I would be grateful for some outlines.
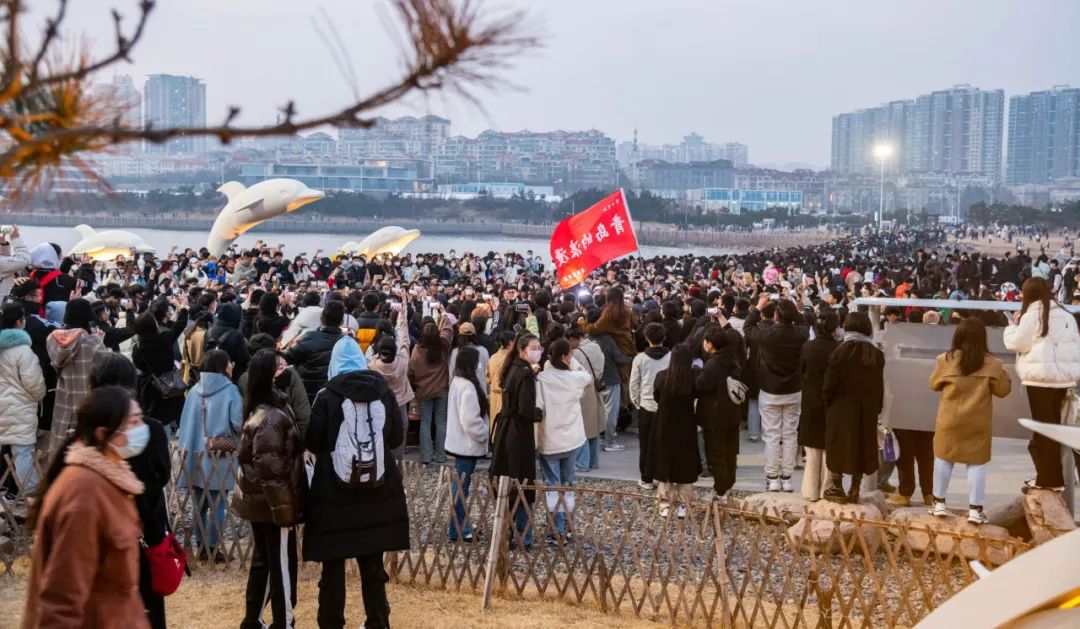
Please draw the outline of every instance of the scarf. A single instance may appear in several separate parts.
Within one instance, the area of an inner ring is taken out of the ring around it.
[[[64,456],[64,460],[66,464],[82,466],[99,474],[119,489],[127,494],[136,495],[142,494],[144,490],[144,485],[135,475],[127,461],[117,461],[109,458],[99,450],[76,441],[67,450]]]
[[[856,341],[869,343],[873,343],[873,339],[866,335],[857,332],[849,331],[845,331],[843,337],[843,341]]]

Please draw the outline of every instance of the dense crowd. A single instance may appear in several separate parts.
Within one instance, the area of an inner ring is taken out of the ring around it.
[[[708,475],[718,497],[734,487],[741,437],[765,443],[764,490],[792,492],[795,467],[806,465],[801,491],[808,500],[858,501],[862,477],[875,473],[895,504],[910,504],[917,482],[932,514],[947,516],[944,501],[953,464],[966,464],[971,481],[968,520],[981,524],[993,396],[1007,396],[1012,385],[1002,363],[987,352],[987,326],[1003,326],[1036,420],[1058,423],[1065,396],[1080,377],[1080,335],[1061,301],[1079,302],[1072,250],[1034,256],[1024,249],[998,258],[949,248],[944,227],[853,233],[826,244],[738,254],[622,258],[603,266],[580,285],[563,290],[541,256],[529,252],[354,256],[294,255],[262,243],[215,258],[204,249],[97,261],[69,256],[50,242],[28,249],[15,228],[0,235],[0,445],[11,454],[17,480],[4,489],[11,504],[30,496],[28,522],[36,535],[24,627],[88,624],[165,627],[164,604],[147,551],[171,540],[162,489],[171,478],[170,441],[181,451],[178,485],[191,493],[197,546],[210,562],[220,557],[226,508],[250,523],[253,548],[243,627],[258,627],[269,603],[275,628],[291,626],[296,597],[297,525],[304,524],[301,557],[321,563],[319,626],[344,627],[345,561],[358,560],[368,629],[390,625],[382,553],[409,548],[408,518],[399,463],[415,433],[422,465],[443,465],[451,456],[460,483],[453,483],[449,540],[474,541],[466,504],[478,463],[490,457],[489,472],[523,483],[522,499],[511,499],[510,545],[532,547],[532,482],[572,487],[577,472],[596,469],[631,438],[638,440],[640,487],[657,493],[660,516],[686,517],[693,482]],[[884,355],[874,340],[875,329],[898,321],[955,326],[952,349],[939,357],[929,387],[942,393],[936,432],[895,430],[900,459],[883,461]],[[1023,301],[1021,315],[953,308],[886,308],[879,323],[851,300],[875,296]],[[1029,446],[1037,474],[1031,485],[1059,489],[1065,482],[1056,444],[1036,435]],[[573,536],[573,494],[551,494],[543,500],[556,525],[550,543],[567,543]],[[40,479],[33,461],[47,456],[50,462]],[[900,487],[888,484],[895,464]]]

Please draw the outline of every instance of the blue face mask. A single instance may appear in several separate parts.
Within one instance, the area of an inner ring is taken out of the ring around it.
[[[118,446],[113,443],[110,444],[116,454],[125,459],[130,459],[140,454],[145,450],[150,438],[150,430],[148,425],[144,423],[136,427],[124,432],[127,443],[125,446]]]

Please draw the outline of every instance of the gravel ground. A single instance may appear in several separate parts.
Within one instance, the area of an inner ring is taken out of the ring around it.
[[[625,611],[628,607],[646,618],[669,620],[673,617],[702,619],[703,609],[721,609],[720,585],[729,587],[729,605],[736,606],[735,593],[741,593],[742,606],[733,613],[749,624],[777,620],[773,615],[781,612],[790,625],[798,615],[806,621],[824,611],[838,620],[845,616],[877,626],[894,624],[911,625],[971,579],[963,560],[918,562],[908,553],[879,551],[870,557],[816,556],[796,551],[786,538],[786,524],[743,516],[733,510],[721,510],[726,573],[717,562],[712,490],[695,487],[697,499],[686,519],[659,517],[654,492],[643,490],[633,481],[581,478],[575,485],[572,525],[573,541],[549,537],[550,525],[542,491],[536,495],[535,542],[529,551],[515,544],[506,557],[507,577],[505,590],[511,594],[539,590],[540,594],[575,600],[596,600],[602,590],[606,604]],[[476,522],[474,543],[449,543],[446,533],[451,511],[448,487],[451,470],[406,463],[405,472],[413,549],[399,558],[396,577],[403,581],[473,591],[481,589],[495,506],[485,473],[475,475],[469,505],[470,519]],[[249,554],[247,523],[227,514],[223,534],[231,565],[243,564]],[[173,504],[187,507],[177,511],[174,526],[182,541],[190,540],[192,512],[185,490],[172,495]],[[8,529],[17,555],[25,554],[28,539],[19,529]],[[884,543],[896,548],[897,538],[886,533]],[[827,604],[822,602],[835,587],[839,593]],[[922,591],[910,583],[925,583]]]

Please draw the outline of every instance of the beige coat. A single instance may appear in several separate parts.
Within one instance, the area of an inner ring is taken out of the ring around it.
[[[502,399],[501,376],[502,372],[507,360],[511,357],[511,348],[504,348],[497,351],[489,360],[486,367],[486,379],[488,386],[489,393],[488,397],[489,401],[489,422],[493,423],[502,406]]]
[[[991,444],[992,396],[1003,398],[1011,391],[1011,381],[1001,360],[988,355],[982,368],[970,375],[962,375],[960,368],[960,352],[956,351],[950,360],[948,353],[939,355],[929,383],[932,390],[941,392],[936,422],[934,441],[934,457],[955,463],[978,465],[987,463],[991,457]]]
[[[587,439],[594,439],[606,428],[607,413],[599,393],[591,383],[584,391],[581,398],[581,402],[584,426]],[[604,355],[598,344],[591,340],[584,340],[579,348],[573,351],[573,356],[586,370],[590,370],[590,363],[594,378],[594,382],[602,378],[604,367]]]

